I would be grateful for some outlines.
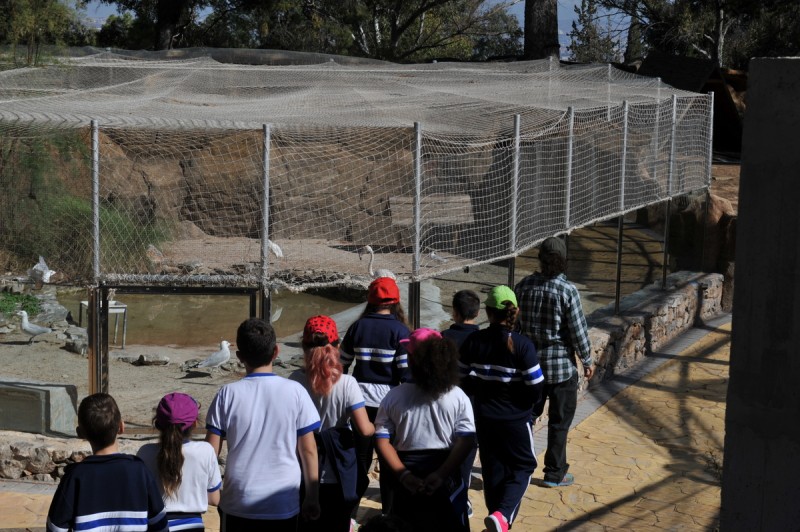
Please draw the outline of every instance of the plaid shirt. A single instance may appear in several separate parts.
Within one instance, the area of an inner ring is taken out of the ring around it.
[[[592,365],[591,348],[588,336],[588,328],[578,291],[574,285],[567,280],[563,273],[553,278],[547,278],[537,272],[524,278],[516,285],[514,290],[518,300],[521,313],[519,325],[520,331],[533,341],[537,349],[546,382],[551,384],[567,381],[576,371],[573,352],[577,351],[585,368]]]

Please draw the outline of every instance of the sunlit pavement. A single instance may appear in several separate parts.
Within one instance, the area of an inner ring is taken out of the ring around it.
[[[728,380],[731,328],[729,314],[686,333],[661,352],[655,353],[634,370],[592,389],[580,403],[568,445],[570,468],[576,479],[573,487],[547,488],[541,485],[541,466],[537,469],[512,530],[560,531],[651,530],[714,530],[718,525],[720,502],[720,481],[723,451],[725,403]],[[43,531],[54,485],[0,480],[0,531],[20,530]],[[480,480],[480,466],[476,464],[470,498],[474,507],[472,531],[483,531],[483,518],[486,514]],[[380,512],[377,482],[373,482],[359,511],[359,523]],[[541,463],[546,440],[546,427],[537,427],[536,444]],[[206,530],[212,532],[220,528],[215,508],[205,515]]]

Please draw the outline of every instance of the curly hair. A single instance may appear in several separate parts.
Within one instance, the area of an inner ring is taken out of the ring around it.
[[[486,311],[490,323],[497,324],[501,326],[503,330],[507,331],[506,340],[506,346],[511,353],[514,353],[513,341],[511,337],[511,331],[513,331],[519,314],[519,309],[509,301],[504,303],[504,309],[497,309],[487,306]]]
[[[432,338],[419,343],[412,354],[409,354],[409,366],[415,384],[434,399],[436,399],[459,383],[460,378],[458,365],[459,359],[458,348],[452,340],[445,338]]]
[[[275,332],[271,324],[264,320],[259,318],[251,318],[241,323],[237,331],[237,346],[241,358],[251,367],[256,368],[271,363],[277,342]]]
[[[304,351],[305,371],[312,391],[316,394],[322,396],[328,395],[333,387],[340,378],[343,372],[343,367],[340,361],[338,346],[339,342],[330,343],[326,334],[314,333],[310,342],[303,342],[302,346]]]

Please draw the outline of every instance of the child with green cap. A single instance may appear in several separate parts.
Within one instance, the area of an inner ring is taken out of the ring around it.
[[[489,326],[470,335],[460,347],[460,365],[463,390],[472,398],[482,470],[485,501],[489,514],[483,521],[489,532],[507,532],[517,513],[531,476],[537,465],[533,444],[532,409],[539,400],[543,389],[544,379],[534,345],[528,338],[513,331],[519,311],[514,292],[508,286],[496,286],[490,292],[485,302]]]

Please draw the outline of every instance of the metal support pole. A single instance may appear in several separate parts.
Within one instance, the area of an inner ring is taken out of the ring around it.
[[[99,370],[101,357],[101,351],[99,339],[99,309],[98,292],[97,288],[93,287],[88,289],[87,323],[89,376],[89,394],[92,394],[101,392],[101,375]]]
[[[97,120],[91,120],[92,142],[92,200],[93,222],[93,268],[94,284],[99,283],[100,271],[100,207],[99,158],[99,128]]]
[[[709,126],[708,163],[707,176],[706,181],[708,185],[705,192],[705,203],[702,227],[701,239],[700,270],[706,272],[705,261],[705,247],[707,232],[708,215],[710,203],[710,185],[712,178],[713,154],[713,134],[714,112],[714,92],[709,90],[709,108],[710,106]]]
[[[570,230],[570,216],[571,190],[573,167],[573,154],[574,132],[574,122],[575,114],[574,109],[571,105],[568,109],[568,133],[567,164],[566,186],[565,195],[565,229]]]
[[[100,306],[100,311],[99,316],[101,335],[100,333],[101,349],[101,354],[99,366],[99,385],[101,393],[109,393],[109,319],[109,312],[108,287],[103,284],[100,288],[100,294],[99,298]]]
[[[516,254],[517,248],[518,226],[519,198],[519,189],[521,154],[521,117],[518,113],[514,118],[514,133],[512,182],[511,215],[509,246],[509,253],[513,256],[508,259],[508,284],[511,288],[514,286]]]
[[[620,311],[621,289],[621,274],[623,250],[623,238],[624,216],[620,215],[618,218],[617,252],[616,276],[615,291],[615,315],[618,315]]]
[[[668,267],[669,253],[669,230],[671,211],[671,202],[673,191],[675,156],[677,121],[677,95],[672,95],[672,107],[671,130],[670,148],[668,172],[667,191],[668,197],[666,207],[664,237],[664,248],[662,270],[662,289],[667,290],[666,280]]]
[[[415,187],[413,211],[414,235],[412,266],[412,281],[409,287],[409,318],[413,327],[418,328],[420,323],[421,291],[419,279],[421,256],[421,234],[422,226],[421,222],[422,168],[422,128],[421,123],[415,121],[414,128],[415,133],[414,152],[414,175]]]
[[[261,263],[261,270],[259,282],[262,294],[260,314],[262,319],[269,321],[271,313],[271,299],[270,290],[268,286],[269,264],[269,254],[270,250],[269,241],[269,197],[270,165],[271,124],[263,124],[263,131],[262,187],[263,187],[262,206],[262,222]],[[255,314],[254,302],[251,297],[251,316]]]
[[[607,121],[610,122],[611,120],[611,86],[612,70],[612,66],[610,62],[607,66]]]
[[[620,174],[620,213],[618,223],[617,256],[615,291],[615,314],[619,314],[621,294],[621,277],[623,246],[624,213],[625,205],[625,190],[627,159],[628,133],[629,121],[629,103],[627,100],[623,102],[623,135],[621,159]]]
[[[660,116],[661,104],[660,100],[661,86],[661,77],[656,78],[657,84],[656,111],[654,130],[654,153],[652,169],[652,180],[656,183],[659,155],[659,144]]]

